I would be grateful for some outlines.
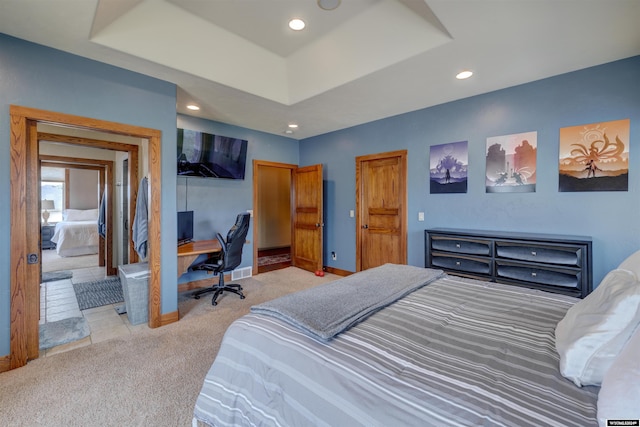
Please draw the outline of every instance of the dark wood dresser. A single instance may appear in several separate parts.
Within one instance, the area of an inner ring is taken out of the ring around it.
[[[425,230],[425,267],[441,269],[449,273],[460,276],[539,289],[583,298],[592,291],[592,241],[590,237],[561,235],[437,228]]]

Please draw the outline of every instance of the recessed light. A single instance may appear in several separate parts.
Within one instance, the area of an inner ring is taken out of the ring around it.
[[[462,80],[462,79],[466,79],[472,76],[474,72],[467,70],[461,72],[456,75],[456,78]]]
[[[294,129],[298,128],[298,125],[294,123],[292,123],[288,125],[289,128]]]
[[[289,22],[289,26],[292,30],[299,31],[305,28],[306,25],[304,21],[300,19],[296,18],[295,18],[290,21]]]
[[[196,105],[192,104],[188,104],[190,105],[187,105],[187,109],[191,110],[196,111],[200,110],[200,107]]]
[[[286,134],[292,134],[294,133],[293,130],[289,129],[288,129],[283,132]]]

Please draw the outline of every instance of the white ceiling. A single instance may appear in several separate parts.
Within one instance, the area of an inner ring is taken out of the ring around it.
[[[367,122],[640,54],[640,0],[345,0],[333,11],[321,10],[313,0],[0,0],[0,32],[172,82],[178,86],[177,112],[285,136],[288,123],[300,124],[291,138],[302,139]],[[285,26],[293,16],[306,20],[307,29],[295,33]],[[475,72],[473,78],[459,82],[454,75],[465,68]],[[185,109],[188,102],[201,106],[199,113]]]

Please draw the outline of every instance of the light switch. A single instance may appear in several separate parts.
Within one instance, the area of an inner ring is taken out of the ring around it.
[[[418,221],[424,221],[424,212],[419,212],[418,215]]]
[[[350,210],[349,212],[349,216],[352,218],[353,218],[355,214],[354,210]]]

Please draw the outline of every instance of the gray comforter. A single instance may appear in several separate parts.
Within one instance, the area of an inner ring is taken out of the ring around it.
[[[227,331],[215,361],[206,377],[195,407],[195,418],[211,426],[263,425],[274,426],[479,426],[596,426],[597,387],[577,387],[560,375],[554,343],[554,328],[569,307],[578,300],[571,297],[504,285],[457,278],[449,276],[423,287],[381,310],[329,341],[315,339],[289,323],[273,317],[252,313],[237,320]]]

